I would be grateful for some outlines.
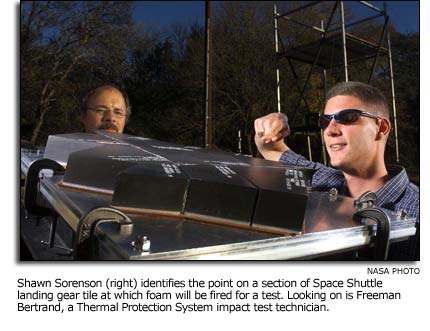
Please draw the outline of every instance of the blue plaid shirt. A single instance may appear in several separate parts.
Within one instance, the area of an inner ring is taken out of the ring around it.
[[[404,209],[408,216],[415,217],[419,222],[419,191],[418,187],[410,182],[405,169],[399,166],[388,166],[387,169],[390,179],[384,186],[375,192],[377,196],[376,206],[396,211]],[[289,150],[281,155],[280,161],[288,164],[300,166],[317,170],[312,179],[312,187],[321,191],[327,191],[331,188],[336,188],[340,194],[348,195],[345,177],[341,171],[333,168],[327,167],[320,163],[309,161],[304,157]]]

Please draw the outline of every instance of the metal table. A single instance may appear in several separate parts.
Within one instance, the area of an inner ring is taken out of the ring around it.
[[[334,202],[328,193],[310,192],[304,222],[304,229],[300,235],[283,235],[195,221],[183,218],[175,218],[164,216],[158,217],[127,213],[134,225],[131,231],[120,231],[118,225],[112,222],[102,223],[96,227],[92,244],[91,259],[100,260],[165,260],[188,259],[215,260],[263,260],[312,259],[327,255],[331,256],[340,252],[351,251],[370,246],[375,239],[376,225],[372,220],[365,224],[355,221],[350,217],[354,212],[353,200],[339,195]],[[55,237],[56,243],[72,249],[79,223],[83,216],[96,207],[109,207],[112,200],[111,196],[70,189],[59,186],[63,176],[51,176],[45,174],[40,180],[39,189],[41,197],[60,217],[59,228]],[[31,246],[37,258],[45,260],[66,260],[71,258],[65,250],[40,244],[40,236],[31,235],[38,228],[35,221],[31,221],[21,218],[21,233],[27,245]],[[391,220],[390,242],[401,241],[415,235],[415,220],[386,211]],[[44,151],[23,149],[21,153],[21,173],[25,177],[32,162],[42,157]],[[132,243],[140,236],[146,236],[150,243],[150,251],[136,250]],[[39,220],[40,225],[47,239],[49,235],[49,222]],[[287,210],[284,217],[288,217]]]

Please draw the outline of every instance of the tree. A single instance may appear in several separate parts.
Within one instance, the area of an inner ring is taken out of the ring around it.
[[[237,150],[236,141],[237,133],[240,129],[245,140],[244,149],[245,153],[253,153],[253,123],[254,119],[266,113],[275,111],[276,94],[275,67],[275,56],[272,42],[273,31],[271,23],[273,9],[265,3],[222,2],[217,8],[213,33],[214,39],[214,142],[218,145],[233,151]]]

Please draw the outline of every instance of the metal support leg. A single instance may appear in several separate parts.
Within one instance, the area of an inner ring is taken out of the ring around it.
[[[312,161],[312,157],[311,144],[310,137],[311,136],[307,135],[307,140],[308,150],[309,160]]]
[[[56,229],[58,221],[58,215],[56,214],[52,214],[51,217],[50,232],[48,241],[41,241],[41,244],[46,245],[50,248],[56,248],[64,250],[70,254],[73,252],[73,249],[59,245],[56,245],[55,242]]]
[[[276,76],[277,96],[277,110],[280,114],[281,111],[280,96],[280,77],[279,66],[278,61],[276,61],[277,65],[276,72]],[[276,4],[274,4],[274,20],[275,40],[275,49],[276,55],[278,54],[279,50],[278,33],[277,22],[277,15]]]
[[[349,79],[348,76],[348,63],[347,59],[346,42],[346,38],[345,33],[346,35],[345,25],[344,10],[344,6],[343,1],[340,1],[341,18],[342,32],[342,44],[343,50],[344,66],[345,80],[347,83]]]
[[[393,68],[391,50],[390,36],[389,29],[387,31],[388,52],[389,58],[390,74],[391,90],[392,100],[393,112],[394,134],[395,141],[396,155],[396,160],[399,164],[399,146],[398,141],[397,120],[397,116],[396,107],[395,94],[394,79]]]

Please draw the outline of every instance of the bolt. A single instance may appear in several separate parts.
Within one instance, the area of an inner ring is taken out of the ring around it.
[[[337,199],[338,194],[338,190],[335,188],[331,188],[329,191],[329,200],[332,202],[336,201]]]
[[[397,219],[403,220],[406,219],[407,215],[406,210],[404,209],[400,209],[402,210],[398,210],[396,213]]]
[[[131,244],[135,250],[140,251],[149,251],[150,249],[150,242],[147,238],[146,236],[141,236],[139,235],[135,241],[131,242]]]

